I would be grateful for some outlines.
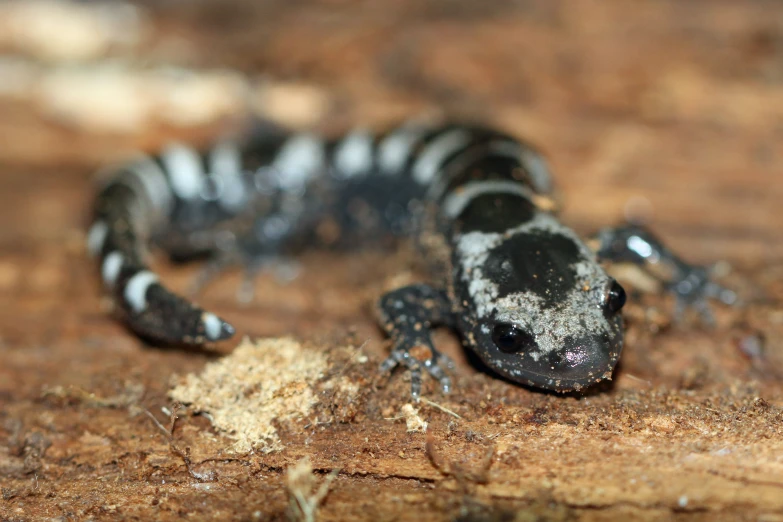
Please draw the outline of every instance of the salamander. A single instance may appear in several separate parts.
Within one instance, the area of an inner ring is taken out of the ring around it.
[[[335,140],[268,127],[240,144],[223,140],[204,152],[176,142],[155,156],[141,155],[111,170],[98,190],[87,240],[89,250],[98,260],[103,284],[134,333],[157,342],[198,345],[230,338],[235,329],[228,321],[169,291],[145,262],[147,249],[153,245],[179,261],[207,257],[204,280],[231,263],[245,264],[250,274],[307,245],[328,243],[361,244],[383,237],[411,238],[426,263],[431,280],[389,291],[376,302],[380,322],[392,341],[391,355],[380,367],[385,372],[401,365],[410,371],[412,397],[420,396],[423,371],[437,379],[445,392],[451,388],[448,360],[433,346],[431,328],[444,325],[454,330],[487,367],[512,381],[539,388],[560,391],[578,390],[610,377],[622,351],[624,288],[604,270],[604,262],[630,262],[652,271],[677,298],[680,307],[693,306],[707,315],[709,297],[731,304],[735,294],[711,281],[707,268],[686,264],[645,228],[634,224],[604,229],[586,241],[558,220],[550,205],[553,183],[545,157],[533,146],[499,130],[471,124],[425,124],[409,122],[379,135],[360,128]]]

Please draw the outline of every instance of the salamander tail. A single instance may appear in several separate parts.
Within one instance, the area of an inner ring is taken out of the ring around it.
[[[207,312],[165,288],[159,281],[158,276],[147,267],[143,260],[143,244],[151,229],[149,205],[133,187],[121,182],[108,183],[97,199],[95,217],[87,238],[87,245],[90,252],[99,259],[103,285],[112,296],[130,328],[139,335],[157,341],[170,344],[188,344],[197,345],[226,339],[234,335],[234,328],[230,324],[213,313]]]

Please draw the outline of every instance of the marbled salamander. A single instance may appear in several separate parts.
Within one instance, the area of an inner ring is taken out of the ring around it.
[[[413,397],[420,395],[422,369],[440,381],[444,390],[451,388],[443,357],[433,346],[429,332],[434,325],[451,326],[488,367],[514,381],[550,390],[573,391],[610,377],[622,350],[623,326],[620,311],[626,299],[623,288],[607,274],[598,261],[628,261],[654,269],[683,305],[694,305],[706,313],[706,298],[715,297],[729,303],[734,295],[711,282],[705,269],[684,264],[643,228],[631,225],[601,231],[594,239],[595,252],[541,204],[551,192],[551,178],[543,157],[532,147],[496,130],[466,125],[425,126],[409,123],[377,137],[360,129],[334,142],[311,135],[266,131],[242,147],[224,141],[203,154],[181,144],[170,145],[157,157],[142,156],[112,171],[97,196],[87,247],[100,261],[101,276],[131,328],[141,336],[168,343],[198,344],[230,338],[235,329],[227,322],[168,291],[144,262],[146,246],[154,243],[176,259],[210,255],[209,274],[228,263],[241,262],[255,270],[294,247],[321,241],[335,231],[339,242],[368,240],[384,232],[413,237],[430,267],[432,282],[395,289],[380,298],[377,311],[394,345],[383,371],[402,364],[411,371]]]

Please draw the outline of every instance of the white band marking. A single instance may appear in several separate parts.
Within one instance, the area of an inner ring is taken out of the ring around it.
[[[440,169],[443,161],[450,155],[466,145],[470,139],[470,133],[464,129],[454,129],[439,136],[427,145],[414,164],[412,169],[413,177],[417,182],[424,185],[430,183]]]
[[[175,194],[182,199],[189,200],[199,196],[203,184],[204,173],[201,159],[196,151],[189,147],[178,143],[173,143],[167,147],[161,155],[161,159],[167,170],[172,188]]]
[[[373,138],[366,130],[356,130],[342,140],[334,154],[334,160],[338,175],[342,177],[348,178],[367,173],[372,168],[373,158]]]
[[[423,137],[426,132],[425,128],[421,126],[408,123],[394,131],[382,141],[379,147],[378,158],[380,170],[385,174],[390,175],[398,174],[403,168],[409,159],[411,151],[415,144]]]
[[[219,198],[219,204],[228,211],[236,211],[242,208],[246,200],[245,188],[242,177],[243,166],[240,151],[234,143],[224,141],[213,148],[209,156],[209,169],[211,174],[223,181],[223,189]]]
[[[517,182],[509,181],[491,181],[483,181],[471,182],[456,188],[449,193],[445,199],[441,208],[441,212],[447,217],[453,219],[460,215],[467,205],[475,198],[481,195],[489,193],[517,194],[530,199],[532,195],[531,191],[526,187]]]
[[[290,138],[284,143],[273,162],[272,167],[278,173],[280,187],[287,190],[293,190],[301,188],[309,178],[315,174],[318,170],[323,168],[325,156],[323,141],[313,134],[298,134]]]
[[[172,198],[171,189],[164,173],[160,166],[147,155],[141,155],[127,164],[126,169],[139,183],[155,209],[167,214],[172,206]]]
[[[536,151],[525,144],[508,140],[492,142],[492,148],[493,152],[503,154],[518,159],[525,171],[529,174],[531,182],[535,191],[541,194],[546,194],[552,191],[551,175],[545,159]]]
[[[126,302],[136,314],[144,311],[147,305],[146,298],[146,293],[149,287],[158,281],[158,277],[153,273],[147,270],[143,270],[134,275],[127,283],[124,290],[124,297]]]
[[[211,313],[206,312],[202,314],[201,319],[204,325],[206,336],[208,339],[213,341],[219,339],[222,329],[222,321],[215,315]]]
[[[97,256],[102,249],[109,230],[108,225],[103,221],[96,221],[91,227],[87,236],[87,245],[89,253],[93,256]]]
[[[123,261],[123,257],[121,253],[117,251],[113,251],[107,255],[102,264],[101,272],[104,283],[109,287],[114,285],[122,267]]]

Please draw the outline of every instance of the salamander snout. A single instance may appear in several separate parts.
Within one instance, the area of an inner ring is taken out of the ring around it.
[[[609,378],[619,359],[622,343],[622,335],[600,334],[589,334],[568,336],[561,340],[560,345],[548,352],[543,353],[539,352],[538,356],[525,357],[517,361],[517,379],[522,376],[528,384],[558,391],[566,391],[579,390]]]
[[[601,335],[588,335],[580,337],[567,337],[564,341],[561,349],[550,352],[546,357],[549,368],[549,373],[564,383],[569,382],[576,384],[587,385],[608,377],[616,364],[619,352],[613,345],[609,336]]]
[[[492,329],[483,328],[484,336],[478,336],[477,352],[488,366],[497,372],[515,381],[532,386],[563,392],[582,389],[609,378],[619,359],[622,346],[621,320],[618,316],[610,323],[605,331],[584,331],[572,332],[562,335],[556,327],[542,328],[537,331],[531,331],[523,326],[503,322],[494,324]]]

